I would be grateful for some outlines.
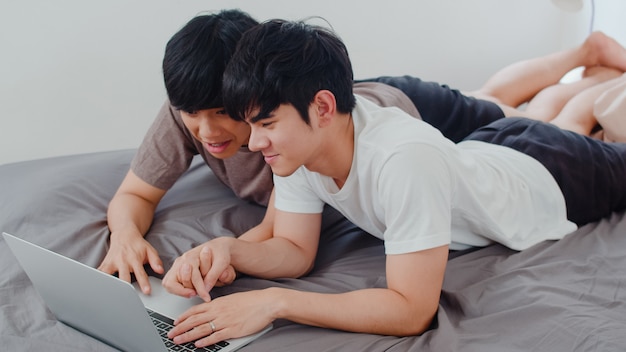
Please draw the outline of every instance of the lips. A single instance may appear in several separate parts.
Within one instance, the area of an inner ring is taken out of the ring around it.
[[[276,155],[264,155],[264,159],[267,164],[271,164],[278,156],[278,154],[274,154]]]
[[[232,142],[228,141],[225,141],[227,142],[213,143],[204,143],[205,147],[207,151],[213,154],[218,154],[224,152],[230,144]]]

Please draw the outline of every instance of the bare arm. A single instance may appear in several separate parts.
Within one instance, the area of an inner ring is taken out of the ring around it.
[[[223,274],[231,264],[239,272],[254,276],[265,278],[288,277],[299,277],[311,270],[316,255],[321,224],[321,214],[292,214],[277,221],[276,214],[283,213],[274,209],[272,195],[267,213],[262,223],[253,229],[256,233],[242,235],[239,239],[224,237],[214,239],[185,253],[177,259],[163,279],[163,285],[169,292],[186,297],[197,295],[207,301],[211,300],[209,292],[217,283],[226,281]],[[284,234],[276,236],[277,232]],[[253,242],[261,239],[263,242]]]
[[[273,236],[267,240],[260,243],[249,244],[226,241],[227,245],[236,244],[224,250],[230,253],[232,265],[238,270],[249,275],[266,278],[287,277],[299,277],[309,272],[312,268],[316,256],[321,228],[321,214],[306,214],[288,213],[274,209],[272,201],[271,211],[273,215]]]
[[[162,263],[157,252],[144,238],[152,222],[156,207],[166,192],[147,183],[133,173],[129,171],[109,204],[107,215],[108,225],[111,232],[111,246],[106,256],[98,269],[111,274],[118,273],[120,279],[130,282],[130,276],[133,272],[144,293],[150,293],[150,286],[143,265],[149,263],[152,269],[158,273],[163,273]]]
[[[405,254],[388,256],[386,267],[388,288],[366,289],[340,294],[325,294],[311,293],[275,288],[270,289],[276,297],[278,309],[275,318],[285,318],[299,323],[356,332],[403,336],[420,334],[428,328],[437,310],[449,247],[444,246],[427,250]]]
[[[184,296],[188,296],[198,295],[206,300],[210,300],[209,290],[206,282],[213,280],[210,278],[206,278],[209,268],[200,264],[202,260],[208,262],[212,261],[203,246],[198,246],[177,259],[170,270],[174,271],[178,270],[182,271],[178,278],[184,278],[184,288],[180,287],[179,295]],[[238,237],[239,240],[251,242],[261,242],[269,239],[273,237],[274,213],[274,192],[272,191],[264,218],[261,223],[247,231]],[[237,278],[237,273],[233,266],[228,264],[213,286],[222,286],[230,284]],[[204,248],[206,253],[202,252]]]
[[[427,329],[436,313],[447,259],[448,246],[400,255],[389,256],[387,262],[388,288],[374,288],[336,294],[313,293],[281,288],[269,288],[264,290],[243,292],[220,297],[213,301],[196,306],[176,319],[176,327],[167,335],[177,343],[195,341],[198,347],[208,345],[227,338],[242,336],[258,331],[276,319],[283,318],[304,324],[347,331],[398,336],[419,335]],[[213,333],[209,322],[213,322],[217,332]]]
[[[430,324],[437,309],[448,253],[448,246],[442,247],[411,253],[386,257],[388,288],[372,288],[337,294],[325,294],[277,288],[231,294],[197,306],[184,313],[176,321],[176,327],[168,334],[177,343],[197,340],[198,347],[228,338],[241,336],[256,332],[275,319],[284,318],[300,323],[349,331],[404,336],[422,333]],[[226,257],[239,271],[266,278],[302,275],[310,270],[317,247],[320,215],[295,214],[276,211],[274,237],[262,243],[248,243],[231,239],[227,239],[211,248],[213,266]],[[218,259],[216,254],[222,251],[229,254]],[[213,335],[209,321],[218,328]],[[312,232],[314,227],[317,235]]]
[[[238,237],[239,239],[254,242],[260,242],[270,238],[273,236],[273,231],[275,211],[274,204],[274,191],[272,190],[268,204],[267,210],[261,223],[246,232]]]

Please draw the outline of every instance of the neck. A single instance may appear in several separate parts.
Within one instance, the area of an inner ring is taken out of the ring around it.
[[[352,165],[354,150],[354,126],[351,114],[340,114],[334,120],[332,126],[330,126],[329,133],[325,134],[326,138],[319,144],[322,152],[318,153],[318,157],[315,162],[310,165],[306,165],[307,169],[332,178],[339,188],[343,187],[349,174]]]

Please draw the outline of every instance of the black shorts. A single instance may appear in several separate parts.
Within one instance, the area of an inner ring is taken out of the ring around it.
[[[465,139],[470,140],[477,140],[509,147],[528,155],[542,163],[555,179],[564,195],[569,220],[579,225],[600,220],[615,211],[626,209],[626,144],[618,143],[607,143],[569,131],[563,130],[551,124],[523,118],[510,117],[492,123],[475,131]]]
[[[434,82],[425,82],[418,78],[408,76],[390,77],[387,76],[362,80],[354,82],[378,82],[392,86],[401,90],[411,99],[424,121],[441,131],[443,135],[455,142],[461,141],[472,132],[479,128],[504,117],[504,113],[495,103],[466,96],[459,91]]]

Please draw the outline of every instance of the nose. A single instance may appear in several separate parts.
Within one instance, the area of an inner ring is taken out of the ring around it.
[[[248,145],[249,150],[256,152],[256,151],[260,151],[268,147],[269,143],[269,140],[258,127],[251,125],[250,134]]]
[[[220,135],[221,133],[221,129],[218,123],[212,122],[211,118],[205,115],[201,120],[198,127],[198,131],[199,137],[203,140],[207,140]]]

